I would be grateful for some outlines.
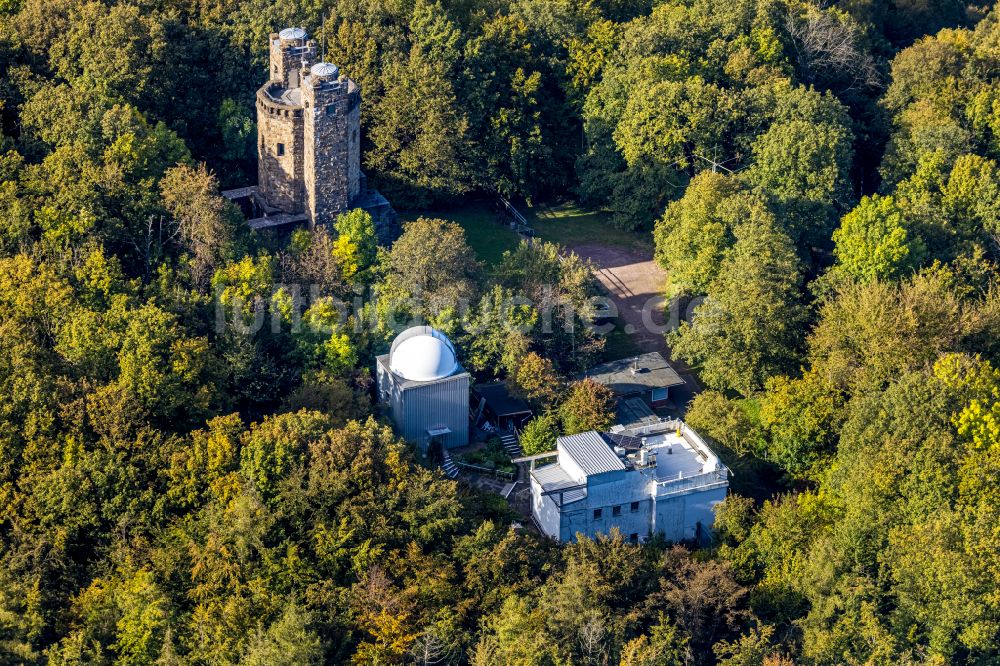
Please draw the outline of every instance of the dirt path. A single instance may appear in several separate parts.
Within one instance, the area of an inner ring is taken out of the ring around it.
[[[700,385],[685,363],[672,358],[664,336],[667,329],[669,314],[665,312],[666,302],[663,295],[667,274],[653,259],[652,251],[629,248],[588,244],[580,244],[568,248],[584,259],[588,259],[594,264],[596,276],[609,293],[618,308],[618,315],[625,324],[624,329],[641,352],[659,351],[667,358],[686,382],[686,386],[670,391],[676,396],[673,401],[679,406],[686,405]]]

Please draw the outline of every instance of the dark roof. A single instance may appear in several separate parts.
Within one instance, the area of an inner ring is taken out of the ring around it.
[[[658,388],[664,388],[684,384],[684,380],[679,375],[667,362],[659,352],[651,352],[637,356],[621,359],[596,366],[581,376],[581,378],[589,378],[606,386],[620,396],[628,395]],[[633,365],[637,368],[636,373],[632,372]]]
[[[491,411],[499,417],[509,416],[527,413],[531,413],[531,409],[524,400],[510,394],[504,382],[476,385],[474,389],[476,393],[486,400],[487,405]]]
[[[626,429],[640,426],[646,424],[658,422],[660,419],[652,410],[644,399],[636,395],[626,397],[622,395],[617,402],[616,415],[617,423],[622,425]]]

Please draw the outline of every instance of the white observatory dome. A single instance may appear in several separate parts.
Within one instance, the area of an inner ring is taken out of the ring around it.
[[[301,40],[305,39],[307,34],[305,30],[301,28],[286,28],[280,31],[279,36],[280,40]]]
[[[334,64],[323,62],[313,64],[310,70],[311,74],[319,77],[328,78],[337,78],[339,74],[339,68]]]
[[[432,381],[452,375],[459,367],[454,347],[444,334],[428,326],[418,326],[405,330],[394,340],[389,358],[389,368],[395,374],[410,381]]]

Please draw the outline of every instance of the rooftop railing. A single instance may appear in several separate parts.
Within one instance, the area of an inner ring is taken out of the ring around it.
[[[720,470],[692,475],[687,477],[681,476],[675,478],[655,481],[655,494],[658,498],[695,489],[704,490],[716,487],[720,487],[728,484],[728,476],[727,471],[725,467]]]

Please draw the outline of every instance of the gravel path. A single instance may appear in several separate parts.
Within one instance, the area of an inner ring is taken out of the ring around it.
[[[653,260],[652,250],[646,250],[589,244],[580,244],[568,248],[584,259],[588,259],[595,265],[595,274],[617,305],[619,317],[625,321],[625,332],[631,335],[638,349],[643,352],[659,351],[668,359],[685,381],[687,385],[671,390],[672,401],[680,407],[686,405],[700,386],[691,371],[683,362],[672,359],[664,334],[669,324],[669,314],[665,313],[666,302],[663,296],[667,273]]]

